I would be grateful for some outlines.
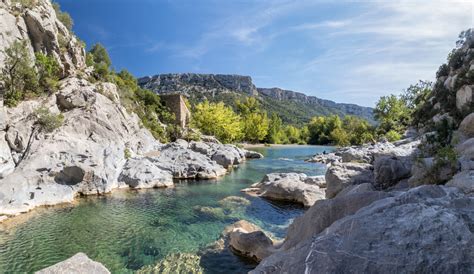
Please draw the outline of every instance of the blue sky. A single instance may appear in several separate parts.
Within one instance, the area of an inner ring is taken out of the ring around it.
[[[278,87],[297,91],[335,101],[373,106],[380,96],[400,91],[420,79],[433,80],[436,70],[453,47],[459,32],[473,26],[474,9],[471,1],[446,0],[374,1],[296,1],[280,0],[240,1],[222,0],[193,1],[123,0],[58,0],[62,8],[70,13],[75,21],[74,32],[89,45],[99,42],[107,47],[116,69],[126,68],[138,77],[162,73],[190,72],[250,75],[258,87]]]

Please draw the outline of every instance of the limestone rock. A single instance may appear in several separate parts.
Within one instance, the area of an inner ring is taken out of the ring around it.
[[[264,259],[252,273],[398,273],[470,273],[474,268],[474,237],[472,229],[474,222],[474,197],[464,195],[454,188],[435,186],[422,186],[396,196],[378,200],[352,214],[338,220],[325,229],[324,232],[302,241],[291,249],[276,253]]]
[[[258,262],[272,253],[273,242],[271,238],[269,237],[257,226],[244,220],[235,223],[226,229],[224,233],[228,233],[229,241],[229,245],[232,251],[242,256],[244,256],[254,260]]]
[[[287,250],[294,247],[300,243],[318,234],[328,227],[336,221],[346,216],[352,215],[360,209],[371,204],[375,201],[386,198],[391,196],[391,194],[377,191],[362,191],[355,193],[350,193],[342,196],[338,195],[336,198],[318,201],[302,216],[295,219],[288,229],[287,235],[282,246],[282,250]]]
[[[472,102],[473,102],[473,96],[474,98],[473,92],[473,88],[474,86],[465,85],[459,89],[456,93],[456,106],[458,110],[462,110]]]
[[[306,184],[315,185],[319,187],[320,188],[326,188],[327,185],[326,184],[325,176],[321,175],[319,176],[307,176],[304,180],[304,181]]]
[[[249,150],[245,150],[245,157],[248,159],[257,159],[264,158],[264,157],[261,153],[254,151]]]
[[[332,198],[336,196],[338,192],[342,190],[346,187],[351,185],[355,185],[365,183],[374,183],[374,177],[373,166],[369,164],[359,163],[339,163],[328,168],[325,177],[327,185],[326,194],[326,198]]]
[[[474,136],[474,112],[464,118],[459,127],[459,131],[467,138],[473,138]]]
[[[173,177],[171,173],[167,170],[162,169],[155,165],[147,158],[135,158],[133,159],[129,159],[123,168],[118,180],[125,183],[133,188],[144,188],[165,187],[169,187],[173,185]]]
[[[396,184],[401,180],[409,177],[411,173],[411,161],[405,157],[384,156],[380,157],[377,157],[374,163],[374,186],[378,189],[386,189]]]
[[[83,253],[77,253],[77,254],[66,260],[54,265],[36,272],[36,274],[59,274],[63,273],[74,274],[90,273],[97,274],[111,274],[101,263],[94,261],[90,259]]]
[[[315,184],[306,183],[307,176],[305,174],[291,173],[270,173],[265,176],[260,183],[253,186],[259,196],[271,199],[289,201],[294,201],[302,204],[305,206],[312,206],[317,200],[324,199],[325,193],[324,189],[319,187]],[[308,181],[312,182],[314,181],[310,180]]]
[[[468,170],[457,173],[449,182],[445,184],[448,186],[451,186],[459,188],[464,192],[467,193],[474,193],[474,170]]]
[[[162,169],[168,170],[172,173],[174,178],[181,179],[188,179],[192,178],[201,179],[214,179],[226,174],[226,169],[205,155],[193,151],[178,144],[172,143],[162,147],[159,151],[159,156],[149,158],[152,163]]]

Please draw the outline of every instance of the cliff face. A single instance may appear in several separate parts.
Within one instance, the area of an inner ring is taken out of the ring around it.
[[[85,69],[85,51],[81,42],[59,21],[50,1],[46,0],[42,0],[32,1],[30,6],[23,6],[19,3],[8,0],[1,0],[0,5],[0,64],[3,63],[5,57],[4,50],[8,48],[14,41],[19,40],[26,41],[31,53],[40,52],[53,56],[57,59],[63,70],[63,76],[69,75],[80,69]]]
[[[359,106],[352,104],[343,104],[306,95],[298,92],[276,88],[256,88],[250,76],[230,75],[223,75],[184,73],[186,74],[163,74],[139,79],[139,85],[160,94],[174,93],[177,92],[192,98],[206,98],[210,100],[226,100],[233,95],[237,96],[258,96],[262,104],[263,108],[270,112],[277,112],[285,122],[296,123],[304,123],[310,120],[312,116],[333,114],[342,115],[353,115],[361,117],[373,122],[372,108]]]
[[[188,96],[193,92],[197,92],[214,95],[221,93],[232,92],[237,92],[252,96],[256,96],[258,94],[256,88],[252,82],[251,76],[212,74],[203,74],[185,73],[183,74],[163,74],[150,77],[146,77],[139,79],[139,83],[142,87],[150,89],[157,93],[162,94],[178,92]]]

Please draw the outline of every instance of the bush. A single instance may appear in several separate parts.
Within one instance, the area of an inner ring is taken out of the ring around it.
[[[36,60],[35,64],[38,72],[39,79],[39,83],[45,92],[49,92],[51,93],[57,91],[58,87],[58,82],[60,77],[61,69],[58,62],[54,57],[45,55],[39,52],[35,54]]]
[[[2,70],[1,69],[0,80],[4,83],[5,93],[4,101],[6,106],[12,107],[16,105],[27,97],[32,97],[39,94],[41,91],[38,80],[38,76],[32,61],[25,41],[15,41],[10,47],[5,50],[5,58]]]
[[[388,131],[385,135],[385,137],[386,137],[388,141],[393,142],[400,140],[402,136],[401,135],[401,134],[394,130],[392,130]]]
[[[131,158],[131,151],[127,148],[125,148],[124,151],[124,158],[127,160]]]
[[[41,130],[49,133],[53,131],[61,126],[64,120],[64,116],[61,113],[57,115],[51,113],[47,108],[43,107],[41,107],[35,111],[37,118],[36,124],[39,125]]]

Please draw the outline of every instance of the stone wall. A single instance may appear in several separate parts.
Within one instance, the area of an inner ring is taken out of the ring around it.
[[[169,94],[167,95],[160,95],[160,97],[163,103],[169,108],[171,112],[175,114],[176,120],[176,124],[177,124],[184,129],[187,125],[191,116],[191,114],[185,103],[184,98],[179,94]]]

